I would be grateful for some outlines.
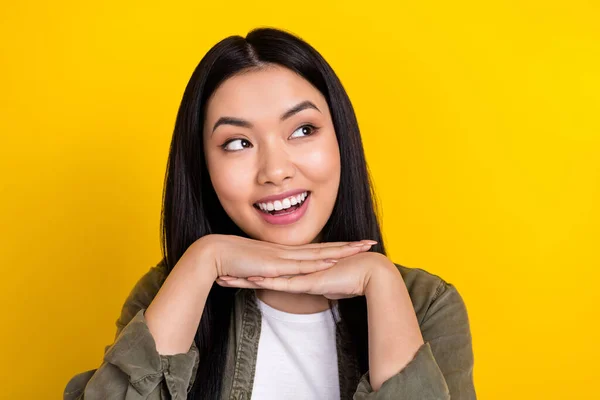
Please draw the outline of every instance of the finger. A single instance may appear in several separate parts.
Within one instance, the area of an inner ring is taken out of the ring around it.
[[[288,250],[294,250],[306,248],[306,249],[315,248],[330,247],[343,246],[353,242],[349,241],[341,241],[339,242],[328,242],[310,243],[303,245],[288,245],[282,244],[279,246],[283,249]]]
[[[287,259],[273,258],[272,260],[263,266],[263,273],[259,276],[266,277],[278,277],[286,275],[293,275],[308,274],[328,269],[335,265],[338,261],[335,259],[301,260],[297,259]]]
[[[239,278],[231,280],[225,280],[218,278],[216,281],[220,286],[225,287],[245,288],[250,289],[260,289],[261,287],[256,285],[252,282],[245,280],[247,279]]]
[[[358,243],[362,242],[364,243],[369,242],[373,245],[378,242],[366,239],[361,241],[347,241],[329,242],[311,243],[304,245],[299,246],[293,245],[279,245],[282,249],[289,250],[306,249],[319,248],[334,247],[338,247],[347,245],[351,243]]]
[[[268,278],[266,277],[262,280],[254,282],[259,288],[294,293],[298,293],[319,294],[320,278],[320,274],[311,274],[309,275],[300,275],[287,278],[281,277]]]
[[[351,256],[363,251],[369,250],[373,245],[365,244],[355,246],[355,241],[348,244],[341,246],[333,246],[309,248],[302,248],[286,251],[278,255],[281,259],[306,260],[331,259],[339,259]]]

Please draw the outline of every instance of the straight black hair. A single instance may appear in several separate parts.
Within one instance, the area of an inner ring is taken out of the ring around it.
[[[273,65],[285,67],[303,77],[322,93],[329,107],[341,155],[341,173],[339,189],[332,213],[322,232],[323,242],[348,241],[371,239],[379,242],[369,250],[386,255],[379,223],[376,198],[367,165],[357,120],[350,100],[342,84],[331,67],[315,49],[299,37],[282,30],[271,28],[258,28],[249,32],[245,38],[237,35],[225,38],[211,48],[196,67],[185,89],[177,115],[167,163],[161,218],[161,245],[163,260],[170,272],[188,247],[198,239],[208,234],[227,234],[248,237],[229,217],[220,204],[211,183],[205,161],[202,135],[207,101],[218,86],[230,77],[248,70]],[[219,399],[227,345],[227,335],[234,304],[235,288],[224,288],[215,283],[210,290],[194,340],[200,352],[200,362],[194,384],[187,398],[208,399]],[[368,330],[366,300],[364,295],[339,301],[340,327],[344,327],[361,375],[368,371]]]

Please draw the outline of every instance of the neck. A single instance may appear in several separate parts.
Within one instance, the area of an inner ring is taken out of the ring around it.
[[[329,303],[327,298],[321,295],[315,295],[303,293],[290,293],[264,289],[256,289],[256,294],[259,299],[271,307],[281,311],[296,314],[309,314],[321,312],[329,309]]]

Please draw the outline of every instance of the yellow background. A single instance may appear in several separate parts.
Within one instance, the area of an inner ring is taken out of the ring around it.
[[[0,13],[1,244],[2,360],[3,396],[22,399],[59,398],[69,377],[100,365],[105,345],[112,343],[121,306],[136,280],[159,260],[159,218],[164,169],[176,113],[186,83],[203,54],[219,39],[265,25],[287,29],[311,42],[335,68],[355,105],[371,169],[383,209],[383,230],[392,261],[434,272],[457,286],[467,305],[473,334],[476,389],[480,399],[588,399],[597,395],[599,347],[598,334],[600,206],[600,9],[594,1],[292,2],[267,1],[183,2],[113,1],[5,2]]]

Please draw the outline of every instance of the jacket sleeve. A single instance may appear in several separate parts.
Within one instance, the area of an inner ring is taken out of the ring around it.
[[[187,353],[164,355],[157,353],[155,341],[148,328],[145,317],[145,311],[158,291],[166,275],[164,266],[160,264],[149,270],[137,283],[130,293],[122,308],[121,314],[116,322],[117,330],[113,344],[105,347],[103,361],[98,368],[80,373],[71,378],[64,390],[63,399],[70,400],[120,399],[131,400],[146,399],[150,400],[169,399],[186,399],[194,381],[199,361],[199,352],[194,341]]]
[[[474,360],[468,315],[463,299],[453,285],[443,281],[438,288],[439,293],[433,300],[420,325],[424,343],[418,350],[412,360],[399,372],[384,382],[378,391],[373,391],[370,384],[368,372],[361,377],[353,400],[475,400],[476,396],[473,380],[473,368]]]

